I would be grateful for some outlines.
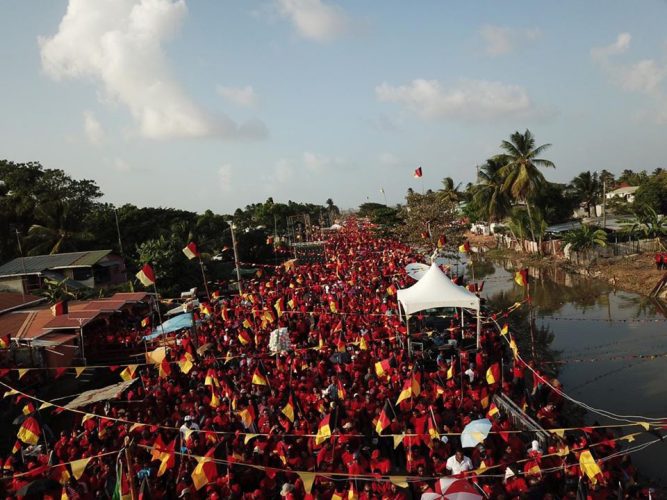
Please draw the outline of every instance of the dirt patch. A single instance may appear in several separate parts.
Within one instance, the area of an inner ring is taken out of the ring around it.
[[[638,254],[624,257],[620,257],[608,259],[600,259],[591,266],[589,268],[591,275],[604,279],[614,286],[620,289],[631,291],[644,295],[649,295],[658,282],[664,275],[666,271],[656,269],[656,267],[653,254]]]

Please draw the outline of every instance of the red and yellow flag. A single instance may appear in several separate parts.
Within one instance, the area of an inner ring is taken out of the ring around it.
[[[499,383],[501,378],[500,367],[499,363],[495,362],[489,367],[486,372],[486,380],[489,385],[492,385],[496,383]]]
[[[266,377],[261,373],[258,367],[256,367],[252,377],[252,384],[256,385],[260,385],[267,386],[268,384]]]
[[[385,359],[385,360],[378,362],[375,363],[375,371],[378,377],[382,377],[388,374],[391,368],[389,359]]]
[[[199,457],[197,466],[196,466],[191,475],[193,485],[197,491],[206,485],[215,480],[217,476],[217,468],[215,463],[213,460],[214,458],[215,446],[208,451],[204,457]]]
[[[315,443],[318,445],[323,443],[330,438],[332,434],[330,426],[330,415],[326,415],[320,422],[318,426],[318,430],[315,439]]]
[[[39,441],[41,433],[41,429],[39,424],[36,419],[32,417],[27,417],[24,421],[20,427],[17,436],[20,441],[27,444],[36,445]]]
[[[529,269],[525,268],[519,270],[515,273],[514,280],[517,284],[524,287],[528,285],[529,278],[528,275],[528,270]]]
[[[390,401],[386,401],[384,406],[378,417],[375,428],[376,432],[380,434],[390,425],[391,421],[391,415],[393,411],[389,402]]]
[[[295,414],[295,407],[292,394],[290,392],[286,405],[282,408],[281,413],[287,417],[292,423],[294,422]]]
[[[182,250],[186,257],[190,260],[199,257],[199,253],[196,245],[194,242],[190,242]]]
[[[156,281],[154,272],[152,268],[149,264],[144,264],[142,268],[136,275],[140,282],[146,287],[154,285]]]

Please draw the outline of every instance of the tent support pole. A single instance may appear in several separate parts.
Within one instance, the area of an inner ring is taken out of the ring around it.
[[[412,357],[412,347],[410,331],[410,327],[409,322],[410,316],[406,314],[406,325],[407,339],[407,343],[408,355],[411,360]]]
[[[477,312],[477,336],[476,345],[478,351],[480,348],[480,344],[481,324],[480,310],[478,307]]]

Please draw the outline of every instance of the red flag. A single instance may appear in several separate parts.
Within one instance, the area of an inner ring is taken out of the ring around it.
[[[423,174],[422,173],[422,169],[421,167],[417,167],[419,168],[415,169],[413,176],[416,178],[421,178]]]
[[[136,275],[140,282],[146,287],[151,286],[149,285],[154,285],[156,280],[154,272],[152,268],[149,264],[144,264],[142,268]]]
[[[196,244],[193,242],[189,242],[182,250],[186,257],[190,260],[199,257],[199,253]]]

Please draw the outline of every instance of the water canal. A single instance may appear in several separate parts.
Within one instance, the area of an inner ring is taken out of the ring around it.
[[[558,377],[568,395],[593,407],[610,411],[616,414],[649,417],[667,417],[667,305],[632,293],[615,290],[603,282],[551,269],[530,269],[531,281],[532,313],[534,318],[533,337],[538,359],[545,359],[558,369]],[[496,307],[506,307],[523,297],[525,290],[513,283],[514,264],[500,261],[475,263],[473,269],[477,280],[486,280],[482,295]],[[667,486],[667,440],[632,455],[632,459],[642,472],[663,486]],[[528,313],[524,312],[523,343],[532,349]],[[600,423],[619,423],[588,412],[584,418],[587,424]],[[633,445],[655,439],[653,435],[643,434]],[[624,434],[637,431],[635,427],[630,430],[622,430]],[[468,267],[467,272],[469,279],[473,271]],[[640,357],[653,354],[654,358]]]

